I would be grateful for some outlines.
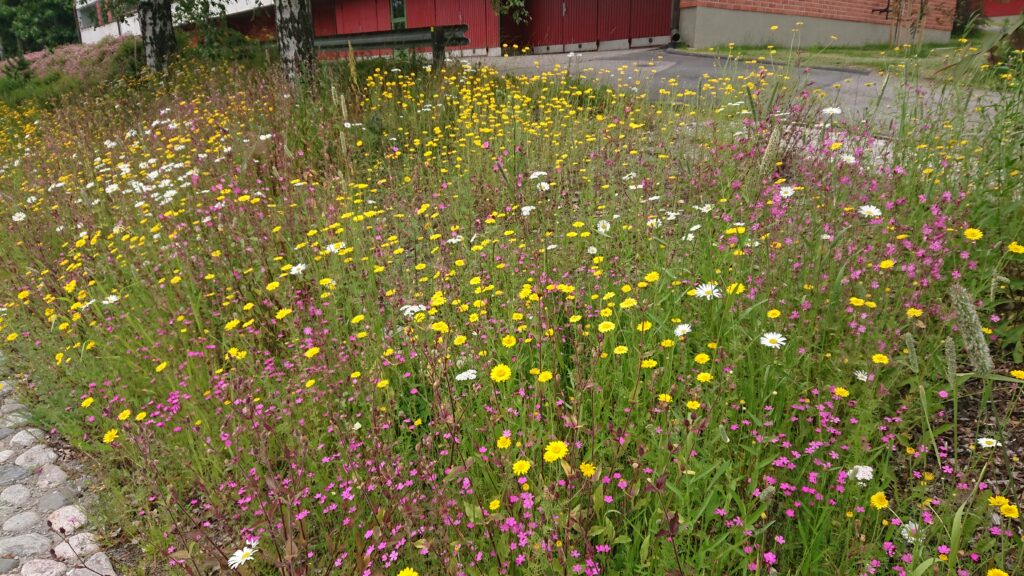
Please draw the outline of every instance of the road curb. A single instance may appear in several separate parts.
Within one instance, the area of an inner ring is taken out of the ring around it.
[[[873,74],[873,71],[855,68],[834,67],[826,66],[802,66],[801,68],[826,71],[841,72],[865,76]],[[671,54],[685,56],[690,56],[702,58],[726,60],[729,58],[721,54],[701,53],[686,51],[674,48],[665,48],[666,52]]]

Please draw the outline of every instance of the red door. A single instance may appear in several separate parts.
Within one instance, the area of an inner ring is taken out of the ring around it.
[[[630,17],[631,9],[629,1],[617,0],[599,0],[597,9],[598,15],[598,29],[600,48],[609,48],[613,47],[628,48],[628,40],[630,36]]]
[[[526,26],[526,36],[530,45],[538,53],[559,52],[563,51],[563,31],[564,27],[563,4],[561,0],[541,0],[533,2],[529,5],[530,20]]]
[[[648,46],[667,42],[671,34],[672,0],[632,0],[631,4],[630,27],[630,47]]]
[[[565,51],[597,50],[599,37],[598,33],[599,5],[598,0],[563,0],[565,8],[565,14],[563,20],[563,42]]]

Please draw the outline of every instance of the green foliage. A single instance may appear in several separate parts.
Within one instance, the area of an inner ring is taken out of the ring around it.
[[[78,38],[74,11],[73,0],[3,0],[0,4],[0,38],[5,54],[15,53],[19,54],[75,42]]]
[[[492,5],[497,12],[502,15],[510,15],[513,20],[516,24],[524,24],[530,21],[531,17],[527,5],[527,0],[492,0]]]

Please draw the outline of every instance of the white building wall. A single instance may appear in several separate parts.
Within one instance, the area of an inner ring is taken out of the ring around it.
[[[99,0],[77,0],[77,4],[82,40],[83,44],[94,44],[105,38],[141,34],[138,19],[132,15],[123,22],[118,22],[100,25],[94,25],[96,5]],[[228,15],[250,11],[260,7],[273,6],[273,0],[227,0],[225,11]],[[92,16],[92,20],[88,20],[88,16]],[[86,13],[85,19],[82,14]]]

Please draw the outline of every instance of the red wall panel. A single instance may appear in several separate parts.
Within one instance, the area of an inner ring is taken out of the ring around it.
[[[982,13],[988,17],[993,17],[1016,16],[1024,12],[1024,0],[984,0],[982,4]]]
[[[337,34],[337,21],[335,17],[335,9],[333,0],[314,0],[312,4],[312,12],[315,36],[325,36]]]
[[[631,0],[630,38],[638,38],[660,36],[666,36],[670,35],[673,0]]]
[[[557,0],[541,0],[530,3],[529,8],[531,18],[525,27],[525,34],[529,44],[535,46],[563,44],[563,25],[562,2]]]
[[[563,40],[565,44],[576,44],[597,42],[599,38],[598,28],[599,10],[599,0],[565,0],[565,14],[563,28]]]
[[[630,4],[628,0],[599,0],[597,9],[598,19],[598,33],[600,40],[611,40],[628,39],[630,34]]]

